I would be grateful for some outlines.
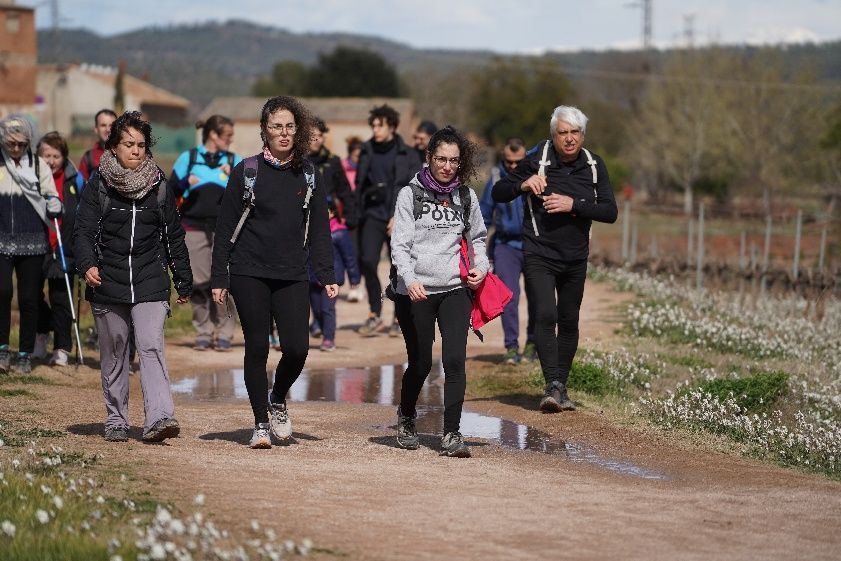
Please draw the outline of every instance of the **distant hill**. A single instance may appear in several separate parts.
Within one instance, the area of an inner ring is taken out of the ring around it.
[[[491,51],[437,50],[416,49],[404,44],[370,36],[334,33],[294,33],[283,29],[234,20],[229,22],[145,28],[105,38],[86,30],[39,31],[39,59],[43,62],[84,62],[114,66],[124,60],[130,74],[148,79],[152,83],[192,100],[197,110],[217,96],[248,94],[256,78],[269,72],[275,62],[286,59],[313,64],[320,52],[328,52],[339,45],[370,49],[380,54],[397,67],[401,74],[408,75],[414,70],[480,67],[496,56]],[[781,47],[788,66],[793,69],[811,64],[819,79],[841,83],[841,41],[829,43]],[[568,68],[574,81],[576,72],[639,66],[640,52],[614,51],[582,51],[571,53],[556,53],[548,56]],[[778,47],[731,47],[744,51],[748,55],[759,50]],[[669,51],[658,51],[653,58],[654,67],[668,55]]]

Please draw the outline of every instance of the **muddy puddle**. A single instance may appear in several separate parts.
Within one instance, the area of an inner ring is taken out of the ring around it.
[[[624,461],[604,457],[584,445],[563,441],[535,428],[495,416],[472,412],[466,404],[461,421],[461,433],[469,440],[475,438],[487,440],[509,449],[556,455],[571,461],[592,464],[616,473],[644,479],[668,479],[664,474]],[[305,369],[291,389],[289,395],[289,401],[321,401],[354,404],[368,403],[396,407],[400,399],[400,383],[404,365],[385,365],[380,367],[313,370]],[[234,369],[178,379],[172,382],[173,394],[192,400],[248,400],[242,369]],[[419,433],[441,435],[443,427],[443,373],[438,366],[430,375],[422,390],[417,406],[418,415],[417,428]],[[394,433],[394,426],[374,425],[374,429],[389,433]]]

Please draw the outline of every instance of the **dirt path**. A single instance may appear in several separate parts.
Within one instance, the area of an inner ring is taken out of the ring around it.
[[[176,410],[183,427],[182,437],[168,445],[110,444],[101,440],[102,407],[97,371],[82,370],[70,374],[75,382],[44,410],[44,426],[70,430],[64,443],[104,454],[104,462],[131,463],[136,472],[152,481],[159,497],[170,498],[187,510],[197,492],[207,495],[207,508],[221,524],[246,532],[252,518],[296,540],[307,538],[350,559],[541,559],[546,558],[727,559],[838,559],[841,555],[841,484],[726,455],[696,449],[613,425],[595,410],[545,417],[534,410],[534,400],[506,403],[478,399],[465,405],[469,411],[505,418],[585,446],[608,458],[629,462],[665,476],[655,480],[620,474],[588,462],[573,461],[563,456],[519,451],[471,438],[471,460],[441,459],[436,453],[438,437],[425,436],[419,451],[405,451],[393,447],[394,407],[373,404],[293,403],[290,408],[295,430],[296,444],[255,452],[246,447],[252,421],[248,402],[177,400]],[[403,362],[402,339],[360,339],[348,326],[362,322],[365,305],[340,303],[338,352],[311,351],[308,368],[362,366]],[[603,345],[613,335],[615,306],[626,298],[601,285],[588,285],[582,312],[582,337]],[[201,372],[241,367],[242,347],[229,354],[193,352],[185,342],[168,349],[167,360],[174,379]],[[501,329],[496,325],[485,329],[485,345],[471,337],[469,356],[481,360],[501,353]],[[135,376],[130,414],[135,426],[142,420],[142,404]],[[43,366],[39,373],[52,377],[65,376]]]

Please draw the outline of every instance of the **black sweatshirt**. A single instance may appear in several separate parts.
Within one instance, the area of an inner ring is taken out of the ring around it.
[[[235,245],[230,240],[244,209],[242,197],[244,192],[244,162],[239,163],[232,171],[222,199],[216,227],[211,270],[211,288],[229,288],[229,274],[283,280],[308,281],[307,266],[308,253],[304,246],[305,213],[303,207],[307,186],[304,170],[288,166],[278,169],[267,164],[262,156],[258,156],[257,178],[254,190],[255,204],[246,220]],[[310,202],[310,218],[308,248],[310,261],[317,279],[324,285],[335,284],[332,247],[325,191],[320,174],[316,173],[316,187]]]
[[[592,169],[583,150],[579,152],[577,159],[569,163],[562,162],[551,143],[547,156],[550,163],[545,169],[547,180],[545,195],[556,193],[573,197],[573,207],[570,213],[548,213],[543,207],[543,201],[532,194],[524,194],[520,187],[525,180],[538,173],[544,143],[540,143],[534,153],[523,160],[514,171],[501,178],[493,187],[492,196],[495,202],[509,202],[520,196],[530,197],[535,215],[539,236],[535,235],[528,204],[524,204],[523,235],[525,252],[539,255],[548,259],[566,261],[575,261],[587,258],[589,254],[589,234],[592,221],[611,223],[616,222],[618,210],[606,167],[602,159],[591,152],[596,163],[597,183],[593,183]]]

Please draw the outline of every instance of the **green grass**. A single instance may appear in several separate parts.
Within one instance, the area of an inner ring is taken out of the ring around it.
[[[700,356],[694,355],[677,355],[665,354],[662,358],[666,361],[676,366],[683,366],[683,367],[700,369],[713,367],[713,363]]]
[[[4,397],[27,396],[32,396],[31,392],[23,389],[10,389],[0,388],[0,397]]]
[[[28,375],[24,376],[20,375],[13,375],[9,376],[0,376],[0,385],[16,384],[29,385],[55,385],[53,382],[42,376],[32,375]]]
[[[723,401],[732,395],[738,404],[749,413],[769,412],[778,399],[788,394],[788,374],[780,371],[766,371],[739,378],[729,379],[715,379],[701,383],[697,387]]]

